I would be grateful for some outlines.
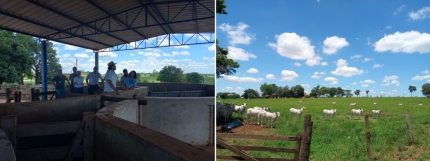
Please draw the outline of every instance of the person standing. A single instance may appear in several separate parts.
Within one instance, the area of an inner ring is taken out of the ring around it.
[[[103,78],[102,78],[100,73],[98,72],[98,68],[96,67],[94,67],[92,72],[89,73],[86,78],[86,82],[88,86],[88,94],[92,95],[95,93],[93,92],[98,92],[98,84],[99,84],[98,80],[101,79],[103,83]],[[87,81],[90,80],[89,82]]]
[[[123,86],[125,90],[129,89],[133,89],[137,86],[136,73],[134,70],[130,72],[128,76],[124,79],[124,84]]]
[[[118,77],[116,73],[115,74],[116,67],[116,63],[115,63],[112,61],[111,60],[108,64],[108,70],[105,75],[104,88],[104,92],[114,92],[118,95],[120,94],[119,90],[117,90],[116,86],[118,79]]]
[[[74,93],[74,83],[73,80],[74,82],[74,77],[78,76],[77,75],[76,72],[77,74],[77,68],[75,67],[72,68],[73,72],[73,73],[70,74],[69,79],[71,83],[70,88],[70,93]]]
[[[62,75],[62,71],[61,69],[57,71],[57,73],[58,75],[53,78],[53,83],[55,87],[56,91],[56,99],[65,98],[66,98],[66,92],[64,86],[66,80],[70,87],[70,85],[71,85],[69,81],[66,76]]]
[[[77,75],[78,76],[74,77],[73,83],[74,81],[74,93],[84,94],[83,93],[83,77],[81,77],[81,71],[77,71]]]
[[[124,75],[122,76],[120,80],[121,86],[122,88],[125,84],[124,81],[127,76],[128,78],[128,73],[127,69],[124,69],[123,72]]]

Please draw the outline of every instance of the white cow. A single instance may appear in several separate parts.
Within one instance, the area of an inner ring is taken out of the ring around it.
[[[381,110],[380,109],[378,110],[372,110],[372,119],[375,113],[376,116],[377,114],[379,119],[380,117]]]
[[[259,107],[255,106],[257,107],[253,107],[253,109],[257,109],[261,110],[270,111],[271,110],[270,106],[268,107]]]
[[[364,110],[362,109],[352,109],[351,112],[351,118],[353,118],[353,115],[358,115],[359,120],[362,113]]]
[[[336,109],[329,110],[325,109],[323,111],[323,120],[325,120],[325,116],[328,115],[332,116],[331,117],[331,121],[336,112]]]
[[[402,103],[399,103],[398,106],[402,106]]]
[[[356,106],[356,103],[351,103],[350,106]]]
[[[259,117],[260,117],[262,127],[265,127],[263,126],[264,120],[271,120],[271,128],[273,128],[273,125],[274,123],[277,119],[278,118],[280,117],[280,112],[273,112],[275,113],[267,112],[262,112],[264,113],[260,113]]]
[[[236,120],[237,119],[239,118],[239,114],[241,119],[242,117],[242,116],[246,109],[246,103],[245,103],[239,106],[235,106],[234,108],[234,112],[238,113],[237,114]]]
[[[217,102],[216,111],[217,109],[217,120],[219,117],[219,115],[224,115],[225,121],[226,123],[229,118],[233,110],[234,106],[234,104],[228,104],[220,105],[222,104]]]
[[[332,102],[333,105],[336,105],[336,102]]]
[[[298,115],[300,119],[300,117],[303,111],[304,107],[303,107],[300,109],[290,108],[290,117],[292,117],[294,115]]]
[[[417,105],[419,106],[417,107],[422,107],[422,103],[421,103]]]
[[[254,108],[247,109],[246,120],[246,121],[249,125],[250,121],[251,120],[249,120],[251,116],[253,116],[257,118],[257,122],[259,123],[257,123],[259,126],[260,120],[259,115],[261,114],[259,113],[266,112],[266,110],[257,108],[254,107]]]
[[[374,106],[377,105],[377,102],[374,102],[373,104]]]
[[[299,101],[299,103],[302,103],[302,101]]]

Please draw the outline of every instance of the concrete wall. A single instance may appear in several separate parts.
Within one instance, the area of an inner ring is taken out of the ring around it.
[[[163,97],[148,97],[146,99],[148,104],[142,107],[140,124],[154,130],[165,134],[190,144],[199,146],[213,144],[213,135],[211,135],[211,129],[215,128],[211,122],[211,117],[213,117],[213,113],[208,105],[214,105],[214,97],[173,97],[169,98]]]
[[[215,154],[197,148],[172,137],[166,135],[145,127],[121,119],[114,116],[118,108],[124,107],[123,102],[138,103],[134,100],[126,100],[128,101],[119,102],[105,107],[97,112],[95,123],[95,157],[97,161],[112,160],[128,160],[132,161],[143,160],[158,160],[162,161],[166,160],[188,160],[192,161],[197,160],[213,160]]]
[[[0,128],[0,161],[16,161],[16,157],[15,156],[14,150],[11,143],[8,138],[5,132]]]
[[[99,109],[100,96],[94,95],[88,95],[84,97],[78,97],[66,98],[54,100],[27,102],[16,103],[0,104],[0,117],[6,115],[18,115],[18,124],[37,123],[68,121],[83,120],[83,112],[95,112]]]
[[[210,96],[215,96],[215,85],[199,84],[178,83],[177,83],[139,83],[136,85],[141,86],[147,86],[152,92],[156,92],[175,91],[187,91],[202,90],[206,90],[209,92],[205,95]]]
[[[138,124],[137,118],[138,118],[137,114],[138,115],[137,111],[138,107],[137,101],[138,103],[138,100],[125,100],[127,101],[122,101],[115,104],[116,106],[115,111],[113,111],[113,116],[129,121],[133,123]]]

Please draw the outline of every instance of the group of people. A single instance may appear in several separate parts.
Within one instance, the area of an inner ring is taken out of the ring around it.
[[[116,82],[118,81],[118,77],[115,72],[116,68],[116,64],[111,60],[108,64],[108,70],[105,75],[104,80],[98,70],[97,66],[93,68],[93,72],[90,72],[87,76],[85,80],[88,87],[88,94],[92,95],[97,93],[98,89],[99,79],[104,83],[104,92],[115,92],[118,96],[120,93],[116,86]],[[81,71],[77,71],[77,67],[73,67],[73,72],[68,78],[62,74],[62,69],[58,70],[58,75],[54,77],[52,81],[55,86],[56,91],[57,95],[57,98],[66,98],[66,93],[64,85],[66,81],[69,84],[71,93],[76,93],[83,94],[84,79],[81,75]],[[136,73],[135,71],[127,72],[127,68],[123,70],[124,76],[121,77],[120,83],[121,81],[121,86],[124,90],[133,89],[137,86]]]

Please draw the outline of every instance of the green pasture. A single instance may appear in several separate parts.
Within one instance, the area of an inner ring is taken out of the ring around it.
[[[381,109],[381,119],[370,117],[371,144],[372,160],[430,160],[430,98],[399,98],[316,98],[296,99],[292,98],[278,99],[216,99],[224,103],[233,103],[237,105],[247,102],[247,108],[251,108],[255,106],[264,107],[270,106],[273,112],[281,112],[280,118],[276,121],[273,129],[266,128],[253,134],[278,135],[293,136],[303,131],[304,114],[311,114],[313,123],[313,132],[311,146],[311,160],[321,161],[346,160],[368,160],[366,147],[364,115],[359,118],[356,117],[352,119],[350,113],[351,109],[364,109],[364,114],[371,115],[371,110],[376,109]],[[278,141],[265,141],[246,139],[225,139],[230,143],[241,145],[264,146],[294,148],[294,142]],[[282,157],[293,158],[292,154],[273,152],[247,151],[250,155],[258,157]],[[409,110],[409,116],[411,124],[413,136],[413,141],[412,146],[408,146],[409,139],[405,117],[405,110]],[[289,119],[289,108],[301,108],[303,105],[305,108],[301,117],[295,116]],[[324,121],[321,113],[325,109],[336,109],[337,112],[332,121],[328,116]],[[228,155],[234,154],[224,149],[217,149],[217,154]],[[352,102],[357,102],[357,107],[349,107]],[[418,103],[423,103],[423,107],[417,107]],[[255,123],[257,119],[254,118],[250,120]],[[400,102],[404,106],[397,107]],[[372,104],[377,101],[376,107]],[[332,102],[338,102],[333,106]],[[232,115],[236,118],[236,112]],[[264,123],[269,124],[269,120]],[[302,103],[298,102],[302,99]],[[242,116],[245,118],[246,114]]]

